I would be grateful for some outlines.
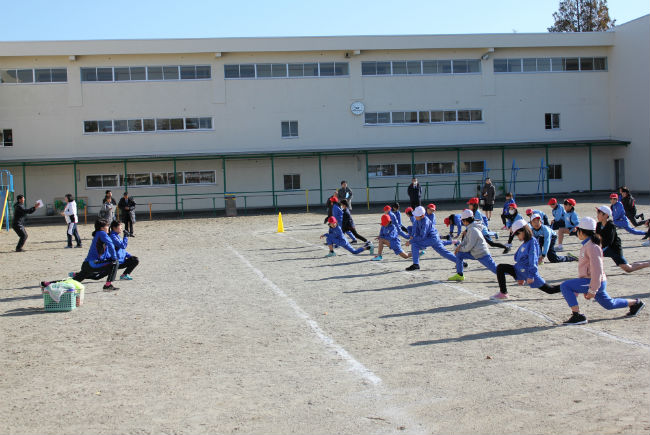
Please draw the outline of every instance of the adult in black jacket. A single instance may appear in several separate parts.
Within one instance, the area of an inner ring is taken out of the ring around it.
[[[128,192],[124,192],[123,196],[118,203],[118,207],[121,213],[121,219],[124,225],[124,230],[129,233],[131,237],[134,237],[134,232],[133,225],[135,222],[135,213],[136,203],[132,198],[128,196]]]
[[[17,196],[14,206],[14,219],[12,225],[13,229],[20,238],[16,247],[16,252],[22,252],[28,235],[25,229],[25,218],[27,214],[32,214],[36,209],[40,207],[40,203],[36,203],[33,207],[26,209],[24,203],[25,202],[24,195],[21,194]]]
[[[421,186],[420,186],[416,177],[412,177],[412,183],[408,187],[407,191],[410,199],[410,206],[414,209],[419,206],[421,206],[422,190]]]
[[[617,266],[628,273],[644,268],[650,267],[650,261],[639,261],[629,265],[623,254],[621,240],[617,233],[616,228],[611,219],[611,209],[606,206],[596,207],[598,224],[597,222],[596,232],[601,238],[603,256],[611,258]]]

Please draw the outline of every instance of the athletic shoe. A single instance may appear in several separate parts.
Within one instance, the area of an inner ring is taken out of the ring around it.
[[[638,215],[635,218],[635,219],[638,218],[641,220],[645,220],[644,214],[642,213]]]
[[[73,246],[65,246],[64,249],[69,249],[73,248]]]
[[[384,258],[380,255],[378,255],[374,257],[370,260],[373,261],[380,261]]]
[[[587,317],[582,314],[577,312],[573,312],[572,315],[567,321],[563,322],[566,325],[577,325],[586,324],[587,322]]]
[[[494,237],[497,241],[499,238],[499,237],[498,233],[496,233],[495,232]]]
[[[349,243],[353,245],[357,243],[357,240],[354,240]]]
[[[506,247],[503,252],[503,254],[506,254],[510,252],[511,251],[511,247]]]
[[[336,256],[335,252],[334,251],[330,251],[325,257],[328,258],[326,257],[331,257]]]
[[[508,294],[503,294],[505,293],[498,292],[490,297],[491,300],[504,300],[509,298]]]
[[[26,251],[22,248],[18,248],[17,247],[16,252],[24,252]]]
[[[573,261],[577,261],[579,258],[578,257],[571,253],[567,253],[566,257],[570,258]]]
[[[412,271],[419,270],[420,268],[418,264],[412,264],[412,265],[406,268],[405,270],[408,271]]]
[[[501,229],[502,230],[506,230],[507,228],[508,227],[504,225]]]
[[[421,252],[420,250],[419,256],[422,257],[425,253],[425,252],[423,249]]]
[[[369,246],[369,250],[371,255],[374,255],[374,247],[371,243]]]
[[[120,289],[115,287],[111,284],[107,286],[105,284],[102,288],[103,291],[107,292],[119,290]]]
[[[448,281],[456,281],[460,282],[465,280],[464,275],[460,275],[457,273],[452,276],[448,278]]]
[[[466,268],[468,267],[468,263],[467,262],[463,262],[463,267]]]
[[[73,278],[75,277],[75,273],[73,272],[69,272],[68,275],[68,277]]]
[[[124,274],[120,276],[120,280],[133,280],[133,279],[130,275],[126,274]]]
[[[559,244],[555,246],[555,251],[559,252],[563,251],[563,246],[560,244]]]
[[[650,241],[645,241],[647,242],[643,242],[642,245],[642,246],[646,247],[650,246]]]
[[[78,245],[74,248],[81,248],[84,246],[80,245]]]
[[[639,311],[640,311],[645,307],[645,303],[642,300],[638,299],[636,303],[630,306],[629,311],[626,315],[626,317],[633,317],[637,315]]]

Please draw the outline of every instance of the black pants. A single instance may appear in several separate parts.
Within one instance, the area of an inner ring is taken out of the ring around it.
[[[512,244],[512,242],[514,238],[514,234],[515,233],[511,232],[508,239],[508,244]]]
[[[82,246],[81,239],[78,232],[77,225],[76,223],[70,223],[72,224],[68,224],[67,241],[67,245],[68,247],[72,247],[72,237],[74,236],[76,243],[78,247]],[[70,234],[69,229],[70,225],[73,225],[72,235]]]
[[[12,226],[13,229],[19,237],[19,239],[18,243],[16,247],[16,251],[17,251],[21,250],[25,243],[28,237],[28,235],[26,231],[24,226]]]
[[[563,219],[562,221],[554,221],[553,225],[550,227],[554,230],[557,230],[565,227],[565,223]]]
[[[507,294],[506,280],[505,275],[507,274],[511,276],[516,279],[516,271],[514,265],[508,264],[499,264],[496,269],[497,279],[499,284],[500,292],[504,294]],[[561,292],[559,285],[555,286],[550,286],[545,283],[539,289],[549,294],[553,294]]]
[[[508,215],[504,214],[501,214],[501,219],[503,223],[504,226],[506,226],[506,216]]]
[[[419,206],[421,206],[421,199],[411,199],[410,202],[410,206],[414,209]]]
[[[107,278],[106,282],[111,282],[115,280],[119,264],[117,260],[105,265],[100,268],[92,268],[88,262],[84,261],[81,268],[81,271],[74,275],[73,279],[79,282],[83,281],[85,279],[99,280],[106,276]]]
[[[123,213],[122,221],[124,225],[124,230],[132,234],[133,234],[133,223],[130,217],[130,213],[128,211]]]
[[[551,263],[566,262],[577,261],[576,259],[568,256],[561,256],[557,254],[554,248],[557,240],[557,235],[552,235],[551,240],[548,251],[546,256]],[[544,237],[541,237],[538,240],[541,247],[544,243]]]
[[[357,233],[355,227],[347,227],[342,231],[345,233],[349,231],[350,232],[358,239],[362,240],[363,242],[367,242],[367,239]]]
[[[125,270],[123,274],[126,275],[131,274],[133,270],[137,267],[139,263],[139,259],[136,257],[133,256],[126,258],[124,262],[119,265],[118,269],[122,269],[125,268]]]
[[[496,242],[492,241],[492,239],[488,236],[484,236],[484,238],[487,244],[492,247],[498,247],[502,249],[506,249],[507,247],[503,244]]]

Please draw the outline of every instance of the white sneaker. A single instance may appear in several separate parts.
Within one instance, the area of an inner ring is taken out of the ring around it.
[[[563,251],[563,246],[559,244],[560,245],[556,245],[555,247],[555,251],[559,251],[557,252]]]
[[[644,242],[643,241],[642,246],[647,247],[649,247],[650,245],[650,240]]]

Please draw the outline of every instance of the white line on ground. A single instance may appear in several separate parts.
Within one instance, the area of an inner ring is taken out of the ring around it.
[[[375,385],[381,384],[381,379],[352,356],[342,347],[339,345],[321,329],[317,322],[312,319],[299,305],[274,283],[270,280],[258,269],[253,266],[248,260],[232,247],[227,247],[263,281],[276,295],[284,299],[300,319],[303,319],[325,346],[332,350],[350,366],[350,370],[356,373],[366,380]]]

